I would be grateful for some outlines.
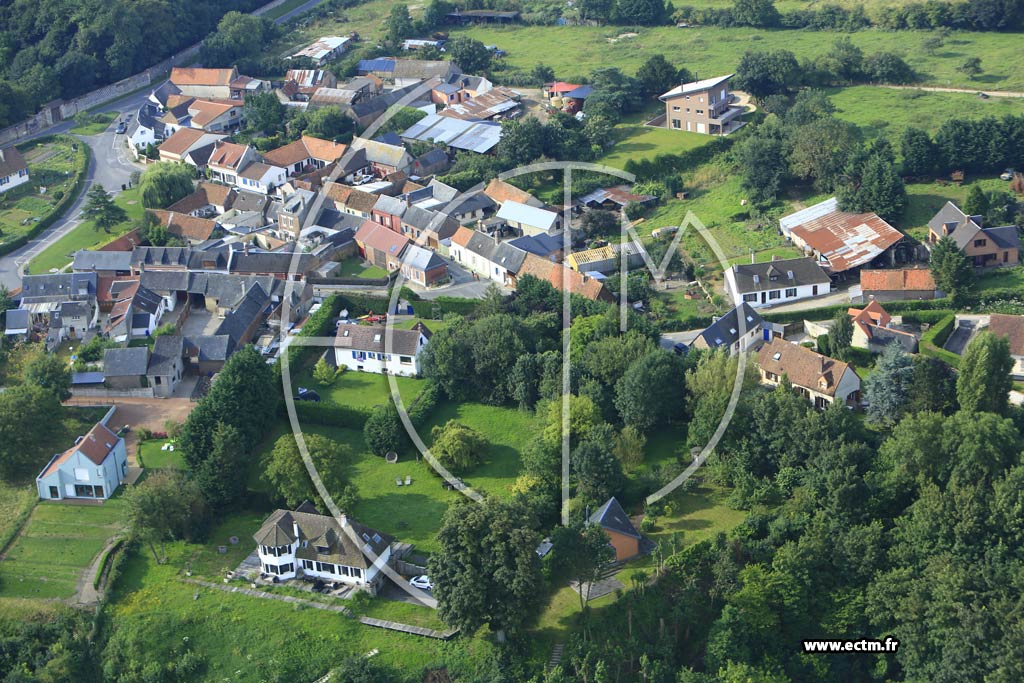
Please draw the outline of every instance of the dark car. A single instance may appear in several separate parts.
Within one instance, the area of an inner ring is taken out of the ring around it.
[[[689,351],[688,347],[685,343],[679,342],[674,344],[673,349],[676,354],[680,355],[684,355]]]
[[[305,401],[320,402],[321,398],[319,394],[315,391],[301,387],[299,387],[296,395],[294,398],[299,401]]]
[[[116,128],[115,132],[117,133],[115,134],[123,134],[127,131],[127,126],[125,122],[120,122]]]

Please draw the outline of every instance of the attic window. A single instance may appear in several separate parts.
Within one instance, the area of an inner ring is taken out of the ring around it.
[[[753,320],[752,316],[748,316],[750,315],[746,316],[746,321],[752,323],[753,321]]]
[[[370,538],[368,534],[364,532],[362,535],[363,540],[365,541],[369,541]]]
[[[367,543],[363,547],[364,552],[367,554],[371,554],[372,550],[371,546]]]
[[[732,334],[736,334],[737,330],[734,328],[730,328],[730,333]]]
[[[753,277],[753,281],[755,284],[759,284],[760,280],[760,278],[758,274],[754,274]]]
[[[317,545],[316,548],[318,554],[325,555],[329,553],[329,548],[326,546]]]
[[[781,359],[781,352],[776,352],[772,357],[773,360],[778,361]]]
[[[381,335],[379,333],[374,335],[374,341],[375,343],[379,343],[381,339]]]
[[[376,533],[372,537],[375,543],[380,543],[382,539],[380,535]]]
[[[789,279],[794,279],[794,274],[792,270],[788,270],[787,273],[788,280]]]
[[[343,332],[343,337],[348,337],[350,332],[350,330],[346,329]]]

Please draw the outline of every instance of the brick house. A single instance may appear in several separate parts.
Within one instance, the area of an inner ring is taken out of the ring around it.
[[[744,124],[738,119],[744,112],[744,108],[730,105],[731,97],[729,91],[728,82],[734,74],[721,76],[680,85],[660,95],[659,99],[665,103],[665,127],[675,130],[682,130],[704,134],[723,135],[733,132]]]
[[[970,258],[974,267],[1016,266],[1020,261],[1020,239],[1016,226],[983,228],[983,216],[969,216],[951,202],[947,202],[929,222],[928,246],[934,245],[943,237],[949,236],[961,251]]]
[[[860,379],[847,363],[830,358],[802,346],[776,338],[763,346],[758,353],[758,363],[762,384],[775,387],[782,382],[783,376],[787,377],[794,390],[813,404],[816,409],[824,409],[838,400],[849,406],[856,406],[860,391]]]
[[[640,544],[643,539],[632,523],[624,510],[615,497],[612,497],[588,518],[588,524],[596,524],[602,527],[609,539],[609,544],[615,549],[615,561],[625,561],[638,555],[640,551]]]

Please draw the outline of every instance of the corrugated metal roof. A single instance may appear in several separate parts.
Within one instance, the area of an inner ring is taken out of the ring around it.
[[[784,235],[789,236],[792,228],[801,224],[834,212],[838,210],[838,199],[834,197],[796,212],[780,219],[779,224]]]
[[[485,153],[498,144],[501,134],[501,124],[477,121],[467,121],[431,113],[402,133],[402,138],[407,140],[428,141],[443,143],[453,148]]]
[[[502,205],[496,216],[504,220],[548,230],[558,221],[558,214],[547,210],[533,207],[509,200]]]

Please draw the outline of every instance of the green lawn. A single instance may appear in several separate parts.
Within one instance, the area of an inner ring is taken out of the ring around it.
[[[1006,98],[994,97],[983,99],[974,94],[930,92],[921,90],[901,90],[871,85],[829,90],[830,98],[837,110],[836,117],[853,123],[859,126],[867,138],[885,136],[895,143],[906,128],[912,126],[924,129],[933,133],[955,112],[956,117],[961,119],[988,116],[1000,117],[1010,114],[1018,115],[1024,112],[1024,98]]]
[[[110,125],[119,114],[112,112],[103,112],[101,113],[95,113],[90,115],[91,121],[85,124],[78,124],[72,128],[70,132],[77,135],[89,136],[103,133]]]
[[[264,680],[267,670],[286,667],[291,679],[313,681],[347,658],[378,650],[374,660],[405,673],[408,681],[418,681],[423,668],[439,659],[445,646],[441,642],[364,626],[340,613],[321,610],[195,586],[181,581],[187,562],[196,568],[195,553],[211,548],[180,542],[168,545],[168,563],[157,566],[146,551],[137,551],[127,557],[109,604],[105,608],[113,639],[124,637],[119,631],[137,638],[141,647],[136,651],[145,663],[164,663],[186,647],[201,655],[205,664],[195,683]],[[248,552],[252,550],[252,539],[237,532],[242,540],[239,546]]]
[[[292,381],[293,391],[300,386],[316,390],[323,399],[343,405],[364,409],[383,404],[391,400],[390,389],[387,376],[374,373],[346,370],[329,386],[323,386],[312,377],[312,370],[308,369],[297,375]],[[399,391],[407,407],[412,400],[424,389],[425,381],[420,379],[405,377],[395,377]]]
[[[553,68],[559,80],[575,80],[599,67],[612,65],[633,74],[646,58],[657,53],[675,57],[675,61],[703,77],[733,72],[742,54],[749,49],[768,50],[785,49],[794,53],[798,59],[816,57],[827,53],[835,39],[845,33],[802,30],[704,27],[684,29],[672,27],[617,27],[515,25],[507,27],[481,26],[453,30],[453,36],[465,34],[508,51],[504,61],[512,68],[528,70],[541,63]],[[922,77],[922,84],[976,90],[1024,90],[1024,74],[1015,66],[1020,47],[1020,35],[1011,33],[956,32],[946,39],[944,48],[930,56],[921,45],[934,34],[928,32],[871,30],[849,33],[851,41],[869,55],[877,51],[890,51],[902,56]],[[973,80],[956,70],[966,59],[974,56],[981,57],[984,73]],[[612,41],[625,32],[636,32],[636,37]]]
[[[59,503],[40,503],[32,512],[24,532],[9,550],[6,557],[0,564],[0,596],[27,598],[70,598],[74,593],[77,581],[107,540],[121,531],[124,508],[124,499],[116,495],[102,505],[74,505]]]
[[[990,272],[982,274],[977,281],[977,287],[982,290],[989,289],[1018,288],[1024,291],[1024,267],[1019,266],[1011,268],[1003,268],[995,269]]]
[[[30,511],[37,501],[37,493],[35,487],[29,484],[16,484],[0,481],[0,552],[7,544],[17,531],[18,525]]]
[[[140,201],[138,187],[118,193],[114,201],[128,213],[128,220],[112,228],[109,233],[96,229],[91,221],[83,221],[64,236],[39,253],[30,263],[31,272],[38,274],[65,267],[71,262],[74,253],[82,249],[92,249],[111,241],[132,228],[134,223],[142,217],[144,210]]]
[[[378,266],[372,265],[358,258],[351,258],[341,261],[337,275],[343,277],[356,277],[368,279],[375,279],[387,277],[388,274],[386,270]]]
[[[275,7],[260,15],[268,19],[273,20],[303,5],[308,0],[286,0],[282,4]]]
[[[138,449],[138,457],[140,465],[145,468],[151,468],[187,469],[185,463],[179,450],[171,451],[161,449],[164,444],[168,443],[168,439],[152,439],[140,443]]]
[[[25,234],[40,220],[46,217],[58,201],[57,196],[62,196],[72,188],[79,162],[76,158],[85,152],[80,149],[76,152],[72,148],[72,138],[64,136],[47,142],[26,143],[19,148],[29,166],[30,181],[25,184],[0,194],[0,244]]]
[[[972,181],[961,185],[945,182],[941,184],[936,182],[928,183],[915,183],[907,185],[907,205],[901,218],[895,226],[917,239],[922,240],[927,237],[927,224],[947,201],[952,201],[962,207],[971,185],[978,182],[985,191],[996,190],[1008,191],[1008,183],[997,178],[967,179]]]
[[[650,159],[659,154],[678,154],[703,145],[714,139],[713,137],[685,131],[679,131],[645,126],[641,124],[620,124],[614,128],[615,144],[610,153],[601,158],[597,162],[618,168],[624,168],[626,161]]]

